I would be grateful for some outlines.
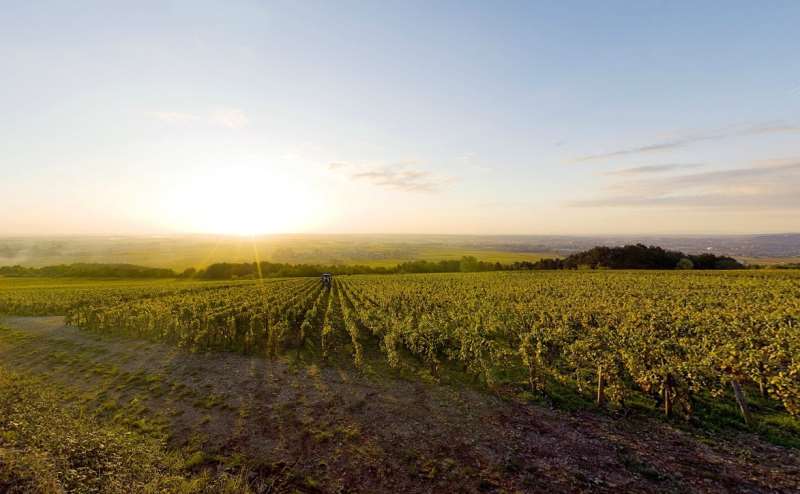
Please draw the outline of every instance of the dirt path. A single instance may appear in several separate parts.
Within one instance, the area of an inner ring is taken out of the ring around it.
[[[615,419],[594,413],[572,413],[512,402],[474,390],[393,379],[366,378],[354,370],[294,363],[288,357],[276,360],[227,353],[193,354],[165,345],[114,336],[101,336],[65,326],[61,317],[7,317],[0,322],[13,330],[0,330],[0,364],[12,370],[36,374],[76,392],[77,398],[110,420],[126,421],[130,426],[166,432],[171,446],[202,451],[207,465],[223,464],[238,455],[257,466],[254,474],[274,478],[273,492],[297,490],[304,492],[668,492],[800,492],[800,456],[797,451],[773,446],[749,435],[705,441],[655,419]]]

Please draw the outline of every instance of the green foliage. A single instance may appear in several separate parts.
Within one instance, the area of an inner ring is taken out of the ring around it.
[[[41,268],[25,267],[17,265],[13,266],[0,266],[0,276],[16,276],[51,277],[98,278],[176,278],[176,273],[170,269],[148,267],[126,264],[74,263],[76,264],[47,266]]]
[[[242,283],[226,282],[224,284],[194,281],[150,280],[144,281],[134,280],[116,281],[35,279],[25,278],[0,278],[0,313],[29,316],[62,315],[74,310],[87,310],[91,307],[112,306],[138,299],[146,299],[189,291],[198,292],[205,290],[211,290]]]
[[[646,246],[642,244],[637,244],[618,247],[599,246],[585,251],[572,254],[563,259],[542,259],[534,263],[523,263],[525,269],[596,269],[600,268],[617,269],[701,269],[705,270],[716,269],[741,269],[745,267],[733,258],[706,253],[698,255],[689,255],[676,251],[671,251],[655,246]]]
[[[800,415],[800,276],[794,271],[741,270],[728,272],[680,271],[572,271],[336,276],[330,289],[314,277],[227,284],[171,284],[149,289],[93,288],[63,307],[71,324],[102,333],[113,332],[170,342],[193,351],[226,350],[275,356],[292,349],[335,362],[350,360],[356,367],[367,369],[377,360],[392,369],[439,381],[457,369],[487,387],[503,386],[545,397],[563,396],[570,402],[568,387],[601,406],[627,408],[633,402],[645,400],[668,416],[695,417],[700,397],[714,397],[737,409],[729,393],[732,385],[753,389],[779,408],[774,414]],[[0,291],[0,305],[25,312],[47,311],[56,295],[28,289]],[[70,298],[67,287],[55,293]],[[474,266],[473,259],[464,259],[465,265]]]
[[[390,362],[396,361],[398,353],[410,353],[434,372],[445,363],[456,364],[492,386],[499,376],[526,375],[525,385],[532,393],[550,393],[551,382],[571,382],[586,394],[594,394],[601,405],[607,400],[620,407],[636,393],[648,397],[668,415],[691,416],[700,394],[723,396],[731,381],[757,387],[791,414],[800,414],[800,385],[798,361],[800,354],[800,294],[797,275],[777,272],[702,273],[564,272],[532,274],[514,273],[347,278],[343,281],[363,322],[379,338]]]
[[[106,493],[151,492],[179,493],[222,492],[220,486],[230,483],[231,479],[214,477],[204,473],[196,476],[184,470],[183,460],[176,454],[167,453],[161,441],[133,430],[101,423],[86,415],[74,405],[64,405],[64,401],[58,393],[40,380],[9,372],[0,367],[0,492],[49,494],[62,492],[89,493],[101,492]],[[249,492],[246,485],[227,492]]]

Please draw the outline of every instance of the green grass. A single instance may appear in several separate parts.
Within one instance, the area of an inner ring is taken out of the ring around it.
[[[154,426],[142,417],[127,427],[99,421],[75,405],[71,405],[63,390],[57,389],[35,377],[7,371],[0,366],[0,492],[36,493],[71,492],[93,492],[116,493],[139,492],[192,493],[209,492],[248,492],[248,488],[236,475],[222,474],[216,477],[207,471],[188,472],[185,467],[194,458],[185,459],[179,451],[167,451],[162,440],[153,436]]]
[[[163,375],[140,372],[121,372],[116,366],[95,362],[96,349],[58,340],[42,344],[46,337],[32,334],[21,340],[22,332],[0,326],[0,352],[15,354],[7,367],[0,358],[0,492],[19,493],[91,492],[116,493],[138,492],[153,493],[251,493],[246,477],[249,465],[242,464],[219,471],[216,464],[203,463],[187,469],[197,449],[168,448],[166,444],[171,435],[166,410],[152,409],[153,387],[168,388]],[[27,370],[22,357],[30,348],[38,366],[56,367],[59,373],[87,373],[100,379],[88,388],[78,381],[72,384],[52,379],[49,373]],[[222,406],[212,400],[213,406]]]
[[[754,388],[746,390],[748,403],[754,422],[752,429],[746,426],[731,393],[723,397],[701,396],[695,402],[696,409],[695,413],[702,428],[711,432],[723,432],[730,431],[753,432],[770,442],[782,446],[800,449],[800,417],[794,417],[786,413],[778,403],[772,400],[761,398]]]

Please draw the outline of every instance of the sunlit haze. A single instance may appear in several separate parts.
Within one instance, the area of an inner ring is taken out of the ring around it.
[[[97,2],[9,2],[0,16],[0,234],[279,233],[467,233],[471,234],[756,233],[800,231],[800,65],[798,61],[800,2],[754,2],[418,2]]]

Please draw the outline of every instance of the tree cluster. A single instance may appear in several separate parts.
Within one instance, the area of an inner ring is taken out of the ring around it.
[[[677,251],[666,250],[660,247],[637,244],[618,247],[610,247],[600,246],[581,252],[573,254],[563,259],[543,259],[534,263],[515,263],[518,269],[576,269],[581,268],[604,269],[743,269],[743,265],[731,257],[707,253],[696,255],[687,254]]]
[[[364,274],[432,273],[457,272],[471,272],[505,270],[511,270],[513,266],[480,261],[472,256],[465,256],[458,260],[426,261],[422,260],[405,262],[392,267],[356,265],[291,264],[266,262],[254,263],[215,263],[199,271],[192,268],[185,270],[179,277],[217,280],[280,277],[299,277],[320,276],[324,273],[331,273],[335,275]]]
[[[216,280],[270,278],[275,277],[313,277],[328,273],[339,275],[362,274],[440,273],[524,270],[550,270],[586,268],[595,269],[743,269],[743,265],[731,257],[709,254],[691,255],[654,246],[637,244],[620,247],[597,247],[559,259],[546,258],[535,262],[525,261],[506,264],[481,261],[472,256],[465,256],[458,260],[427,261],[423,260],[403,262],[395,266],[340,265],[276,263],[272,262],[214,263],[203,269],[188,268],[179,275],[170,269],[145,267],[127,264],[91,264],[83,263],[32,268],[17,265],[0,267],[0,276],[19,277],[81,277],[104,278],[188,278]]]
[[[103,278],[176,278],[176,273],[171,269],[147,267],[127,264],[74,263],[68,265],[64,264],[37,268],[17,265],[13,266],[0,266],[0,276],[17,277],[50,277]]]

